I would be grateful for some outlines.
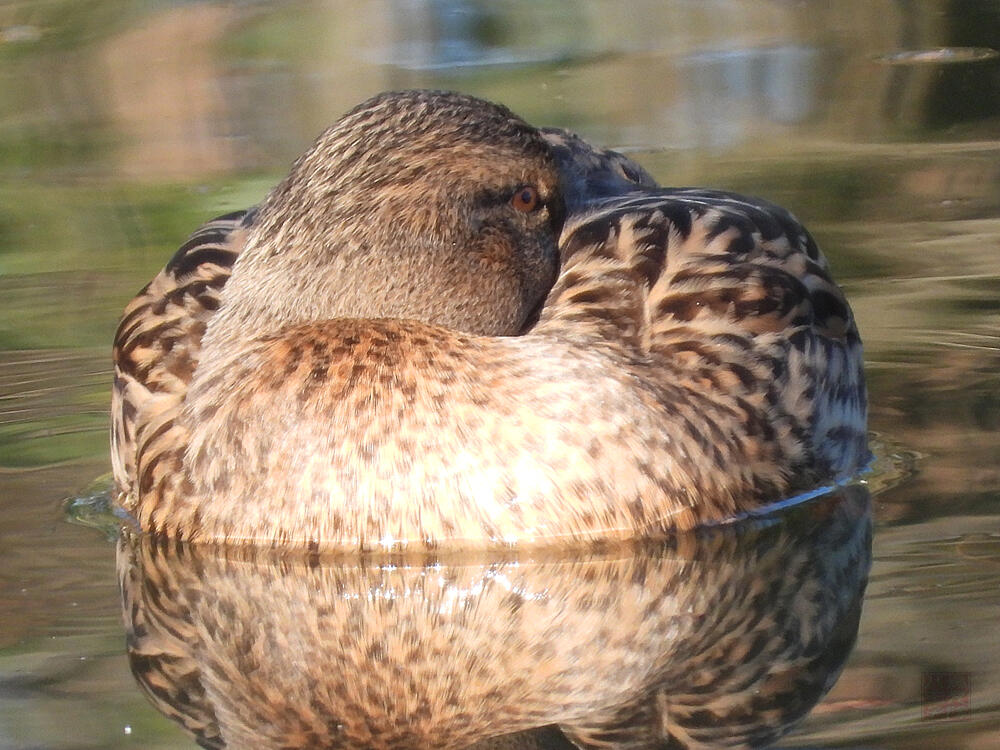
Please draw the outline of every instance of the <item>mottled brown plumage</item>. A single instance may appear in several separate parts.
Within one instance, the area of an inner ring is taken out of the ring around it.
[[[813,240],[788,212],[765,202],[714,191],[658,189],[639,166],[560,131],[540,133],[497,106],[454,94],[407,92],[380,96],[356,108],[322,136],[257,210],[221,218],[201,229],[127,309],[116,340],[113,454],[122,503],[148,532],[223,542],[294,543],[321,548],[562,543],[641,536],[728,518],[856,470],[865,459],[865,397],[860,344],[852,314]],[[518,210],[515,199],[526,186],[535,190],[534,210]]]

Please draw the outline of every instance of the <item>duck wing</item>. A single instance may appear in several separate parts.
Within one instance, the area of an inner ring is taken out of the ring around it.
[[[698,395],[687,423],[703,426],[694,441],[710,456],[703,443],[741,444],[737,456],[760,458],[761,478],[767,475],[766,466],[781,467],[784,475],[750,485],[783,487],[788,474],[800,473],[802,485],[854,473],[869,456],[866,444],[866,399],[860,338],[851,308],[830,273],[829,266],[810,234],[787,210],[762,200],[713,189],[647,189],[581,204],[566,222],[560,241],[562,271],[545,304],[536,331],[591,340],[593,346],[625,346],[636,363],[637,376],[669,387],[679,410],[685,408],[677,389]],[[733,471],[726,456],[717,454],[718,472]]]
[[[206,223],[191,235],[157,276],[139,292],[126,308],[116,333],[113,350],[114,372],[111,437],[113,473],[119,490],[126,495],[130,492],[136,473],[137,430],[170,430],[172,409],[183,398],[199,358],[201,340],[209,320],[219,306],[220,293],[242,248],[246,230],[253,221],[254,210],[243,210],[221,216]]]

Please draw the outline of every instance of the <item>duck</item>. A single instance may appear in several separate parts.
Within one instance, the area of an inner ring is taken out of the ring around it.
[[[862,345],[853,313],[812,236],[787,210],[766,201],[718,190],[660,187],[646,170],[623,154],[596,148],[566,130],[535,128],[501,105],[460,93],[418,90],[382,93],[358,105],[326,130],[258,206],[219,217],[199,228],[127,306],[114,339],[111,450],[118,505],[147,534],[185,541],[359,551],[589,544],[662,535],[741,517],[818,486],[846,480],[868,461]]]

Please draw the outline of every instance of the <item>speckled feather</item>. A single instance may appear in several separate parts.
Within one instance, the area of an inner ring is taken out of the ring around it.
[[[183,538],[357,548],[397,545],[548,543],[646,535],[725,518],[857,469],[867,456],[861,347],[851,311],[812,239],[790,213],[765,202],[715,191],[657,189],[640,166],[559,131],[546,131],[551,158],[507,112],[488,110],[507,139],[466,132],[480,105],[464,97],[447,105],[443,123],[460,111],[460,124],[443,135],[423,126],[406,144],[387,136],[370,148],[343,132],[408,129],[412,118],[391,97],[360,107],[309,152],[255,214],[226,216],[202,228],[129,307],[116,339],[115,472],[125,505],[145,529]],[[542,184],[549,216],[537,225],[494,224],[482,241],[497,278],[429,273],[438,256],[421,237],[441,238],[463,221],[463,196],[501,173]],[[560,271],[536,322],[547,271],[543,262],[546,224],[559,228]],[[428,212],[425,199],[442,191],[449,197],[442,212]],[[414,155],[404,181],[393,149]],[[528,252],[511,245],[511,237],[525,235],[540,248]],[[569,215],[562,226],[561,205],[551,180],[560,181]],[[428,284],[403,300],[392,285]],[[345,236],[333,251],[324,247],[333,226]],[[396,248],[402,235],[412,244],[404,258]],[[518,311],[507,317],[504,298]],[[201,352],[206,329],[210,354]]]

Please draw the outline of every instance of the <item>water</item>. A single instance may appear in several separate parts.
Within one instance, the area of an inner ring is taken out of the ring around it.
[[[783,744],[788,747],[992,748],[1000,744],[1000,324],[1000,67],[1000,4],[993,2],[628,2],[617,4],[556,2],[196,3],[49,0],[0,4],[0,748],[190,748],[193,742],[149,705],[135,686],[126,660],[112,544],[102,529],[70,523],[62,499],[79,494],[108,469],[106,437],[110,342],[120,309],[198,222],[257,201],[316,134],[343,111],[377,90],[415,86],[455,88],[504,102],[533,123],[574,128],[595,142],[628,151],[665,184],[712,186],[757,194],[790,207],[813,231],[853,303],[866,344],[873,429],[883,443],[881,463],[902,479],[874,495],[874,560],[855,650],[834,690]]]

